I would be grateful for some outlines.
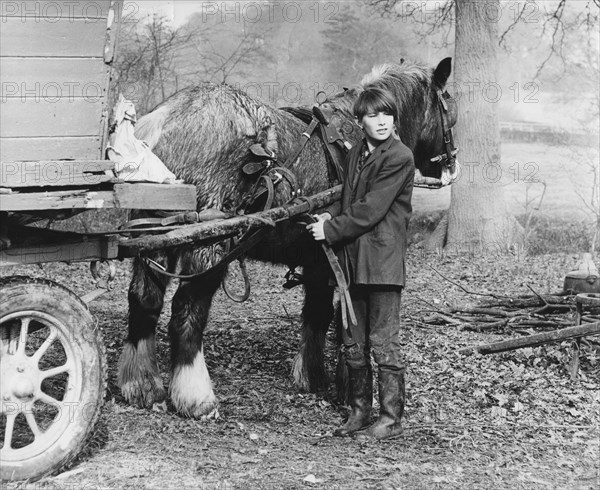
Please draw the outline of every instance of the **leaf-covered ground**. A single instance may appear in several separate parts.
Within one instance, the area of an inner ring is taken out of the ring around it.
[[[220,403],[220,419],[206,422],[179,417],[168,405],[157,405],[149,411],[126,406],[115,383],[118,357],[126,333],[128,264],[119,265],[116,288],[90,305],[104,332],[110,365],[107,401],[99,427],[88,449],[70,471],[35,484],[40,488],[143,488],[266,489],[320,488],[427,489],[548,488],[599,489],[600,351],[597,344],[582,345],[580,378],[571,382],[568,371],[571,352],[569,342],[487,356],[463,356],[457,352],[462,347],[504,339],[517,334],[509,332],[479,333],[463,331],[460,326],[430,326],[420,321],[438,307],[478,300],[439,277],[429,266],[473,291],[515,295],[529,293],[526,283],[539,293],[559,291],[564,274],[573,269],[578,257],[565,255],[513,257],[462,255],[428,255],[413,246],[409,255],[409,284],[404,295],[403,331],[407,364],[407,402],[404,434],[390,441],[365,443],[331,437],[332,430],[343,421],[347,409],[335,404],[334,389],[316,395],[296,392],[289,373],[300,335],[301,289],[282,290],[284,268],[254,263],[248,265],[254,291],[249,301],[241,305],[229,301],[221,291],[216,297],[206,337],[206,358]],[[9,271],[49,277],[82,294],[93,288],[83,265],[51,265]],[[168,346],[166,332],[170,304],[162,314],[159,327],[159,361],[168,384]],[[327,362],[332,373],[335,351],[332,332]]]

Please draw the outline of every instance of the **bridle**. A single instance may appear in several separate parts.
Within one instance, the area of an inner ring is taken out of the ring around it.
[[[451,126],[448,119],[449,115],[448,106],[446,100],[451,98],[451,95],[445,90],[438,89],[436,92],[441,120],[444,143],[444,153],[437,155],[429,160],[433,163],[441,163],[452,173],[454,173],[456,164],[456,156],[458,152],[458,148],[455,147],[454,142],[452,128],[454,121]]]

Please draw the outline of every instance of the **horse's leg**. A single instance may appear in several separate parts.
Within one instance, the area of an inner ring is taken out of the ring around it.
[[[136,257],[133,266],[133,276],[130,284],[128,297],[129,303],[129,332],[119,362],[118,381],[123,397],[131,404],[143,407],[151,407],[153,403],[164,399],[166,394],[163,385],[156,360],[155,345],[155,330],[164,301],[165,290],[168,283],[168,277],[147,270],[141,259]]]
[[[294,361],[293,374],[296,385],[301,389],[314,392],[326,386],[328,382],[324,364],[324,350],[327,331],[333,317],[333,287],[329,285],[329,270],[325,263],[313,264],[303,268],[305,296],[305,300],[302,312],[303,318],[303,334],[299,351]]]
[[[169,335],[171,343],[171,355],[172,377],[169,391],[172,403],[177,411],[183,415],[199,418],[205,416],[209,417],[218,415],[217,409],[218,403],[213,391],[210,377],[206,365],[203,350],[203,335],[208,319],[212,299],[222,280],[223,275],[216,272],[200,279],[181,283],[173,299],[171,319],[169,323]]]

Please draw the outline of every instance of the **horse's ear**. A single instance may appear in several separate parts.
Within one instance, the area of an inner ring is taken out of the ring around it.
[[[440,62],[436,68],[434,72],[433,79],[434,84],[440,88],[443,88],[446,84],[451,72],[451,64],[452,58],[448,57]]]

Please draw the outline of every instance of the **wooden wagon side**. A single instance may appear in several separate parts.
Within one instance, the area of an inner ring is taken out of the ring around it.
[[[0,53],[0,75],[2,87],[2,113],[0,117],[0,152],[2,161],[102,160],[105,143],[108,112],[108,93],[113,59],[115,55],[123,1],[107,0],[73,2],[61,1],[3,2]]]
[[[168,211],[195,209],[195,190],[193,186],[139,183],[133,184],[118,181],[113,173],[114,163],[104,159],[111,100],[117,98],[109,90],[123,9],[122,0],[82,0],[75,1],[1,2],[0,72],[2,91],[0,122],[0,225],[0,267],[4,266],[60,260],[80,260],[115,258],[114,240],[106,237],[78,237],[74,235],[50,234],[11,225],[9,214],[27,213],[46,216],[76,210],[116,208],[157,209]]]

